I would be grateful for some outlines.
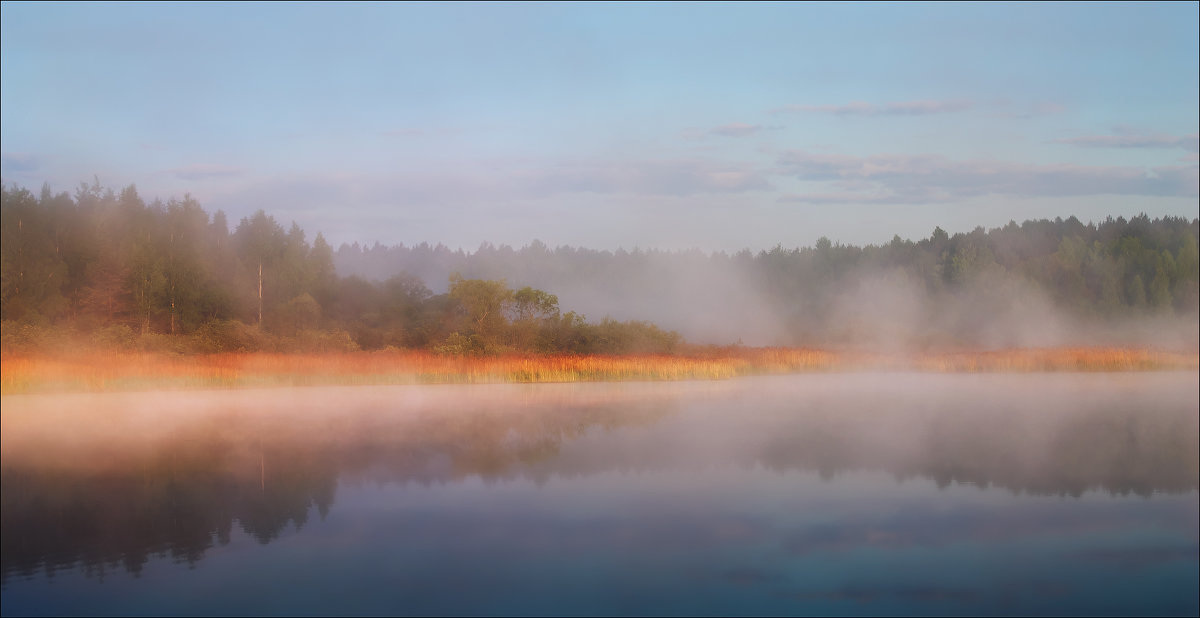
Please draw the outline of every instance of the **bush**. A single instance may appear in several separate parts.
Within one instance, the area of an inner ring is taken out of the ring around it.
[[[65,329],[42,324],[26,323],[21,323],[11,320],[0,321],[0,348],[7,352],[23,353],[42,352],[49,350],[66,350],[71,348],[72,341],[69,332]]]
[[[130,327],[124,324],[108,326],[95,330],[90,337],[92,344],[102,349],[109,350],[131,350],[138,342],[138,338]]]
[[[183,355],[194,352],[194,340],[190,338],[176,335],[171,335],[160,333],[146,332],[136,337],[136,348],[144,352],[162,352]]]
[[[484,346],[477,336],[473,335],[463,335],[458,332],[453,332],[440,344],[433,346],[434,352],[439,354],[455,356],[479,355],[484,353]]]
[[[339,329],[324,331],[310,329],[301,331],[294,337],[290,337],[283,340],[280,347],[285,351],[320,353],[351,352],[360,350],[358,345],[347,331]]]
[[[572,350],[583,353],[612,354],[671,354],[676,352],[682,342],[682,336],[674,331],[665,331],[652,323],[637,321],[621,322],[606,318],[600,324],[583,326],[584,336],[578,341],[582,349]]]
[[[229,352],[252,352],[268,350],[274,347],[270,339],[256,328],[235,320],[213,320],[200,327],[193,336],[197,351],[206,353]]]

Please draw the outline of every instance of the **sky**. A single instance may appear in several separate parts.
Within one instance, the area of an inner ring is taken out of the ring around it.
[[[223,209],[233,224],[259,209],[333,243],[442,244],[471,251],[484,242],[522,247],[536,238],[552,247],[734,250],[810,246],[820,237],[858,245],[927,237],[936,225],[952,233],[1032,219],[1076,216],[1086,222],[1113,216],[1198,216],[1198,118],[1200,110],[1200,3],[1131,4],[579,3],[563,4],[3,3],[0,18],[0,174],[5,185],[73,192],[84,181],[119,190],[133,183],[146,201],[193,195],[210,213]]]

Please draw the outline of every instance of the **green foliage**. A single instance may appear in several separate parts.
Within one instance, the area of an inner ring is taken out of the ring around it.
[[[91,342],[98,347],[109,349],[124,350],[133,349],[137,343],[137,335],[128,325],[120,324],[101,328],[93,332],[91,336]]]
[[[705,272],[738,273],[745,286],[736,290],[766,304],[791,327],[793,342],[829,338],[839,317],[846,313],[848,285],[890,272],[917,296],[914,306],[933,308],[924,317],[936,321],[943,305],[967,306],[972,314],[1009,311],[1027,289],[1070,317],[1200,316],[1200,222],[1181,218],[1117,217],[1091,225],[1072,218],[1030,221],[951,235],[938,226],[928,238],[857,247],[819,238],[814,247],[720,254],[550,248],[538,241],[521,250],[484,244],[473,255],[443,247],[341,247],[335,257],[352,270],[375,272],[371,279],[334,273],[335,253],[320,233],[310,242],[296,223],[286,228],[261,209],[231,230],[224,212],[209,216],[192,196],[146,204],[133,184],[115,192],[95,183],[82,183],[72,195],[43,186],[39,196],[17,186],[3,186],[0,207],[0,304],[4,351],[68,348],[72,345],[188,351],[322,350],[424,348],[451,354],[490,354],[504,351],[558,353],[672,353],[681,347],[681,336],[645,322],[588,322],[578,313],[561,311],[558,296],[526,284],[513,290],[500,275],[556,291],[580,281],[624,298],[642,300],[701,281]],[[968,334],[977,324],[973,318],[936,325],[950,335]],[[423,282],[433,275],[450,278],[448,292],[434,295]]]
[[[459,273],[453,273],[450,277],[450,297],[459,303],[465,312],[466,321],[465,327],[468,332],[479,340],[479,346],[488,351],[501,349],[502,336],[510,324],[505,313],[513,306],[513,292],[503,280],[464,279]]]
[[[175,355],[184,355],[198,352],[194,339],[190,337],[154,332],[143,332],[136,336],[135,348],[143,352],[164,353]]]
[[[22,353],[29,353],[52,350],[56,351],[70,349],[74,343],[69,332],[61,328],[44,323],[32,322],[21,322],[14,320],[2,320],[0,324],[0,349],[7,351]]]
[[[278,347],[281,352],[329,353],[350,352],[360,350],[359,345],[354,341],[349,332],[339,329],[324,331],[312,329],[300,330],[295,336],[282,339]]]
[[[574,312],[569,312],[548,318],[540,329],[534,343],[534,349],[539,352],[554,352],[565,351],[577,353],[582,353],[587,349],[590,335],[585,317]]]
[[[464,335],[456,331],[451,333],[440,343],[433,346],[433,351],[439,354],[454,356],[474,356],[486,353],[486,347],[476,335]]]
[[[1136,274],[1129,282],[1127,290],[1127,303],[1136,309],[1140,309],[1146,306],[1146,293],[1142,278],[1140,274]]]
[[[582,353],[605,354],[674,354],[682,343],[682,337],[675,331],[665,331],[650,323],[638,321],[621,322],[606,318],[600,324],[584,328],[585,339],[580,348],[572,351]]]
[[[557,296],[549,293],[526,286],[514,292],[512,296],[512,320],[522,322],[527,322],[550,319],[555,317],[559,314],[558,300]]]
[[[237,320],[212,320],[201,326],[194,335],[196,350],[205,353],[234,352],[252,352],[268,350],[272,347],[267,337],[255,327],[247,325]]]
[[[306,292],[293,298],[273,312],[271,324],[272,331],[287,335],[295,335],[302,331],[310,331],[316,329],[321,319],[321,309],[314,297]]]
[[[69,270],[61,255],[60,211],[41,208],[37,199],[28,190],[4,187],[0,203],[0,264],[0,319],[35,320],[39,317],[54,320],[66,313],[68,302],[62,293]]]

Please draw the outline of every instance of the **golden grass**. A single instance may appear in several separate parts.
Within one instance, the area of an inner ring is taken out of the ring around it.
[[[982,372],[1115,371],[1144,371],[1197,369],[1200,365],[1200,355],[1141,348],[1076,348],[1025,349],[993,351],[973,354],[967,353],[948,354],[921,360],[918,365],[920,369],[932,371]]]
[[[362,352],[331,354],[282,354],[260,353],[183,356],[143,353],[84,353],[68,356],[3,356],[0,360],[0,393],[83,391],[89,392],[129,390],[326,385],[381,385],[396,384],[728,379],[748,375],[809,372],[876,370],[946,372],[1144,371],[1200,368],[1200,355],[1141,348],[1114,348],[1080,347],[895,355],[788,348],[743,348],[675,356],[632,356],[512,355],[492,357],[447,357],[419,351]]]

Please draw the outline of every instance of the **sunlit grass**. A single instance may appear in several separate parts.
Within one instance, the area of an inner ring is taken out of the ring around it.
[[[1189,354],[1140,348],[1078,348],[1021,349],[993,351],[977,353],[958,353],[918,359],[917,367],[923,370],[949,372],[1024,372],[1079,371],[1099,372],[1108,371],[1149,371],[1169,369],[1196,369],[1200,364],[1196,353]]]
[[[640,356],[513,355],[490,357],[452,357],[417,351],[400,351],[310,354],[233,353],[187,356],[141,353],[84,353],[66,356],[4,356],[0,361],[0,392],[7,394],[38,392],[91,392],[163,389],[230,388],[324,385],[366,385],[523,382],[528,383],[603,381],[710,380],[750,375],[861,370],[956,372],[1139,371],[1195,369],[1200,365],[1199,354],[1140,348],[1081,347],[1013,349],[993,351],[929,353],[912,355],[845,352],[790,348],[742,348],[711,350],[688,355]]]

